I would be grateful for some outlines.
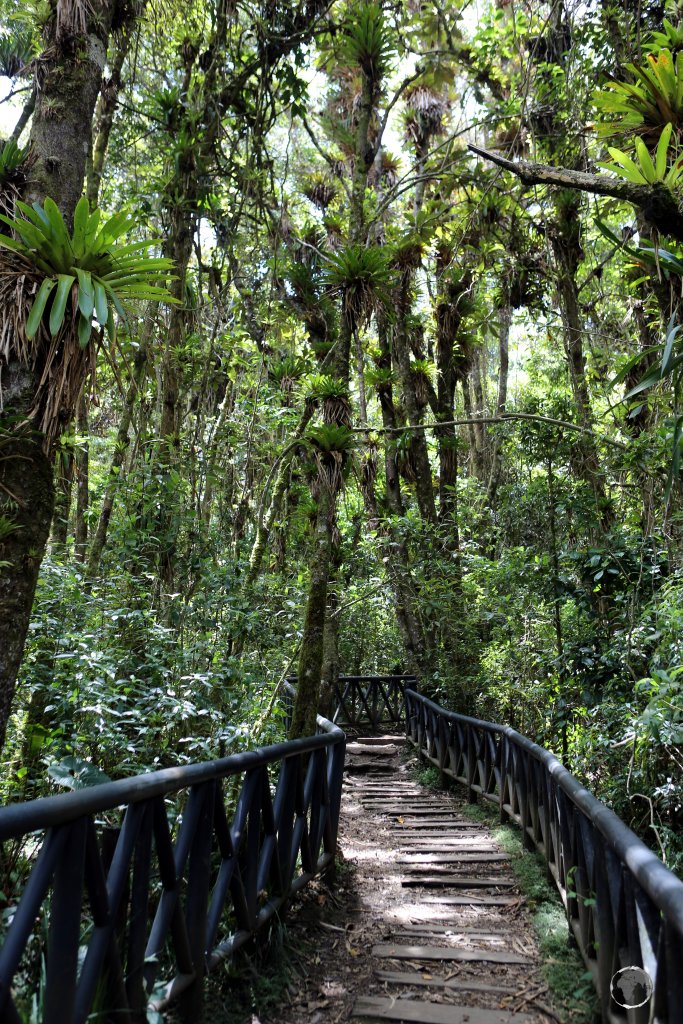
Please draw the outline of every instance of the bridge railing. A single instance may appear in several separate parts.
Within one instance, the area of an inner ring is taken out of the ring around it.
[[[407,735],[420,752],[448,776],[467,786],[471,801],[481,797],[499,805],[501,821],[511,819],[520,825],[525,845],[540,851],[565,903],[570,926],[599,993],[603,1022],[677,1024],[683,1020],[683,884],[612,811],[595,798],[563,767],[556,757],[510,728],[449,712],[410,689],[405,692]],[[611,980],[619,969],[632,966],[643,968],[653,981],[653,997],[638,1009],[621,1010],[611,998]]]
[[[335,723],[346,728],[370,730],[377,732],[388,726],[403,726],[405,722],[404,692],[407,686],[416,685],[416,677],[409,675],[359,675],[357,676],[340,676],[334,691],[335,706],[332,718]]]
[[[160,1011],[177,998],[183,1019],[197,1019],[205,973],[255,935],[311,877],[332,865],[335,854],[345,747],[345,733],[325,719],[318,718],[320,734],[203,763],[173,768],[0,809],[0,842],[20,841],[24,850],[39,849],[17,906],[10,914],[0,953],[0,1023],[15,1024],[30,1016],[33,993],[39,1004],[33,1012],[45,1024],[80,1024],[90,1019],[147,1022],[150,1009]],[[22,1005],[22,981],[37,971],[40,980],[28,995],[29,1005]]]

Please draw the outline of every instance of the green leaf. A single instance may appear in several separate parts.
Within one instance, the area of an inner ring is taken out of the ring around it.
[[[52,244],[53,256],[56,270],[66,273],[70,268],[73,255],[70,237],[58,206],[47,196],[42,206],[50,222],[51,229],[49,240]]]
[[[109,306],[108,317],[106,327],[108,336],[111,342],[115,341],[116,333],[116,326],[113,306]]]
[[[75,277],[68,275],[60,274],[57,279],[58,281],[56,293],[52,303],[49,321],[49,325],[52,336],[56,335],[60,329],[64,320],[66,305]]]
[[[667,327],[666,340],[661,365],[661,373],[662,379],[669,374],[671,365],[673,350],[673,346],[681,327],[675,325],[675,320],[677,312],[676,310],[671,318]]]
[[[27,218],[32,221],[35,225],[49,234],[51,230],[50,222],[45,212],[38,202],[34,202],[30,208],[22,203],[22,211]]]
[[[638,395],[661,381],[661,369],[659,366],[649,371],[624,397],[623,401],[627,402]]]
[[[636,153],[644,176],[648,184],[654,184],[656,180],[656,176],[655,167],[653,163],[648,150],[642,138],[636,138],[635,143]]]
[[[62,786],[71,790],[81,789],[111,781],[109,776],[95,765],[76,756],[67,756],[59,762],[48,767],[48,776]]]
[[[6,235],[0,234],[0,247],[6,248],[16,252],[25,253],[25,246],[20,242]]]
[[[665,502],[669,500],[673,486],[674,481],[678,479],[680,475],[681,463],[681,440],[683,432],[683,416],[678,416],[675,422],[673,434],[672,455],[672,460],[664,498]]]
[[[95,308],[98,322],[103,327],[106,323],[109,315],[107,295],[104,284],[95,277],[93,280]]]
[[[673,128],[672,122],[669,122],[664,128],[661,134],[657,145],[655,161],[655,175],[657,181],[664,181],[666,174],[667,159],[669,144]]]
[[[29,340],[33,339],[40,325],[47,301],[57,282],[54,278],[47,278],[43,280],[26,321],[25,330],[26,336]]]
[[[73,245],[73,251],[76,258],[80,258],[84,255],[86,246],[86,235],[88,223],[90,215],[88,199],[83,195],[77,203],[74,214]]]
[[[647,183],[643,174],[631,158],[621,151],[609,146],[608,151],[618,166],[611,167],[615,172],[635,183]],[[611,165],[602,165],[608,167]]]
[[[661,346],[651,346],[638,352],[625,363],[618,372],[608,383],[607,387],[611,389],[624,381],[634,367],[650,356],[660,351]]]
[[[81,313],[79,313],[78,322],[78,338],[81,348],[86,348],[91,338],[92,330],[92,317],[86,317]]]
[[[78,279],[78,307],[83,317],[91,320],[94,308],[94,289],[91,274],[87,271],[76,268],[76,272]]]

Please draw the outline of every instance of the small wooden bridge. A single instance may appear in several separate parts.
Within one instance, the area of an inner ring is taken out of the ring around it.
[[[319,735],[191,766],[167,770],[0,809],[0,840],[28,861],[27,878],[17,907],[5,909],[6,926],[0,955],[0,1024],[42,1019],[47,1024],[83,1024],[89,1019],[142,1023],[174,1002],[184,1020],[200,1018],[205,974],[257,934],[312,877],[333,865],[342,795],[346,735],[339,726],[363,734],[401,725],[410,743],[448,779],[461,785],[464,799],[494,802],[502,819],[518,823],[525,845],[540,851],[565,906],[570,927],[595,983],[605,1024],[683,1023],[683,883],[608,809],[587,792],[552,755],[509,728],[446,711],[416,692],[412,677],[349,677],[340,679],[333,722],[319,717]],[[406,776],[382,780],[376,772],[395,768],[385,752],[363,743],[350,746],[346,794],[395,831],[400,887],[420,893],[425,929],[393,936],[372,948],[384,994],[360,996],[352,1012],[369,1020],[502,1024],[544,1019],[505,1008],[505,993],[528,968],[528,954],[503,938],[506,920],[497,916],[515,896],[505,860],[447,797],[419,790]],[[486,963],[487,979],[436,977],[442,1003],[430,999],[430,977],[423,977],[424,999],[399,999],[409,971],[389,970],[380,962]],[[653,993],[639,1008],[623,1009],[612,999],[612,979],[620,969],[636,965],[652,979]],[[444,941],[456,927],[460,941]]]

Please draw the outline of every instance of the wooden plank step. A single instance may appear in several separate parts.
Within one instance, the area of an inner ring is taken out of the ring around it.
[[[402,745],[406,743],[406,735],[376,735],[372,736],[359,737],[353,742],[366,746],[382,745],[388,743],[393,743]]]
[[[519,897],[494,894],[472,894],[468,896],[443,894],[437,895],[426,894],[420,898],[421,904],[435,904],[442,907],[461,906],[507,906],[519,903]]]
[[[484,962],[510,964],[529,964],[533,962],[528,956],[514,952],[479,948],[473,949],[441,947],[436,946],[402,945],[395,943],[380,943],[372,947],[372,955],[384,958],[424,961],[463,962]]]
[[[422,875],[415,874],[401,879],[401,886],[406,887],[417,887],[421,886],[430,887],[475,888],[513,888],[516,884],[514,880],[491,878],[475,878],[451,874],[433,875],[426,874]]]
[[[439,833],[435,835],[409,834],[394,836],[395,840],[407,849],[411,847],[430,849],[454,849],[477,845],[491,849],[496,847],[495,841],[487,836],[474,833],[464,833],[451,835]]]
[[[428,815],[423,818],[410,814],[403,814],[402,808],[384,808],[386,814],[399,815],[404,818],[402,826],[406,828],[428,828],[436,833],[437,829],[442,833],[449,829],[459,829],[470,832],[480,831],[481,826],[476,823],[471,823],[453,816],[440,815],[437,819]]]
[[[447,937],[456,934],[474,934],[501,937],[507,937],[511,931],[508,924],[462,925],[456,922],[452,922],[445,925],[427,924],[408,924],[402,927],[403,932],[417,935],[424,934]]]
[[[397,850],[402,857],[442,856],[465,854],[478,854],[493,853],[492,845],[475,845],[470,841],[456,844],[448,845],[441,844],[432,846],[427,844],[396,844]]]
[[[437,828],[430,824],[405,820],[399,821],[400,815],[391,815],[389,823],[395,827],[405,839],[416,840],[420,841],[424,838],[441,839],[477,838],[488,842],[488,836],[482,837],[475,829],[471,829],[458,823],[440,822]],[[492,838],[490,845],[494,845]]]
[[[380,798],[375,799],[365,798],[364,803],[375,805],[386,809],[387,813],[400,812],[411,818],[421,818],[442,817],[459,820],[471,827],[478,827],[478,823],[474,823],[464,818],[455,811],[448,807],[411,805],[396,801],[388,803]]]
[[[360,754],[371,757],[380,757],[394,755],[398,753],[399,747],[394,744],[389,743],[372,745],[362,744],[356,741],[352,741],[346,744],[346,750],[347,754]]]
[[[497,853],[471,851],[452,851],[436,853],[422,853],[406,855],[403,859],[403,863],[410,864],[430,864],[445,865],[475,862],[509,862],[509,855]]]
[[[531,1024],[533,1018],[527,1014],[513,1014],[507,1011],[415,1001],[406,999],[400,1000],[366,996],[357,998],[352,1011],[353,1016],[420,1024]]]
[[[442,933],[438,932],[414,932],[408,929],[395,933],[392,937],[393,941],[406,945],[416,942],[425,942],[436,945],[440,948],[447,949],[458,948],[462,946],[463,938],[467,941],[486,942],[486,948],[499,949],[505,949],[509,938],[505,934],[489,932],[483,930],[463,929],[452,928],[450,931]]]
[[[406,972],[377,970],[375,974],[378,980],[391,984],[415,987],[441,988],[459,991],[490,992],[501,995],[515,994],[519,989],[512,986],[502,986],[491,983],[460,978],[456,979],[437,975],[429,975],[424,972]]]

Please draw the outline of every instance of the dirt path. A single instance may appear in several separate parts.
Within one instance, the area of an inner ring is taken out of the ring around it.
[[[347,865],[332,892],[320,887],[307,897],[288,929],[288,947],[298,950],[297,982],[293,987],[291,1005],[255,1020],[253,1024],[335,1024],[346,1020],[419,1022],[430,1024],[556,1024],[557,1018],[544,1005],[547,997],[531,922],[515,883],[506,855],[498,849],[487,827],[464,816],[459,798],[420,787],[399,757],[400,741],[394,743],[350,744],[339,841]]]

